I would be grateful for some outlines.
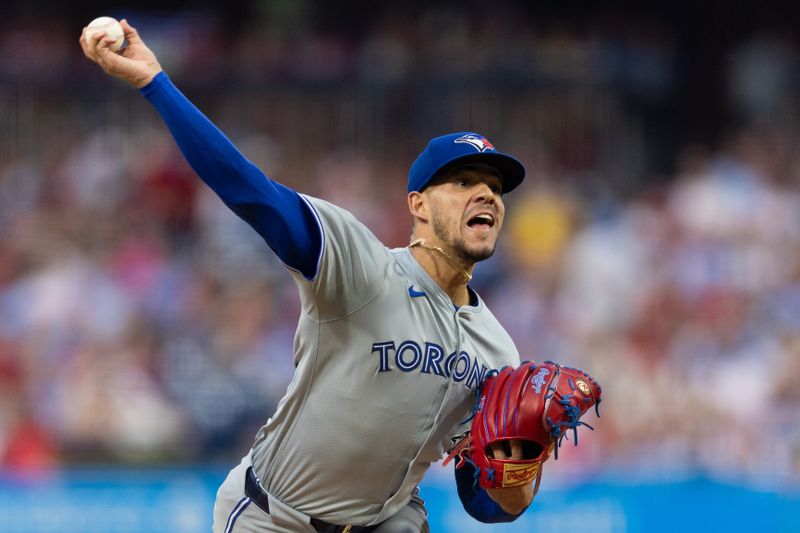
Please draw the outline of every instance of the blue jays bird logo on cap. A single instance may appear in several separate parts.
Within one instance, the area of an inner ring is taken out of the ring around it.
[[[492,167],[502,176],[503,194],[510,192],[521,183],[525,175],[525,168],[516,158],[501,152],[484,136],[473,131],[460,131],[433,138],[415,160],[409,171],[408,186],[409,193],[415,191],[422,191],[438,173],[451,169],[460,164],[484,163]]]
[[[454,140],[455,143],[464,143],[469,144],[476,148],[480,152],[491,151],[495,151],[495,147],[493,145],[489,140],[484,137],[478,135],[472,134],[468,134]]]

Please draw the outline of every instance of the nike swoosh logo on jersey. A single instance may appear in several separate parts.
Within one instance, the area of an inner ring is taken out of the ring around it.
[[[417,291],[415,290],[413,285],[408,287],[408,293],[411,298],[423,297],[426,296],[426,293],[422,291]]]

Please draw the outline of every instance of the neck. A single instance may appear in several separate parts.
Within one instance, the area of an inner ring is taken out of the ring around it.
[[[461,264],[441,247],[430,244],[423,238],[414,238],[409,245],[410,251],[425,270],[448,295],[456,306],[461,306],[469,304],[469,293],[466,286],[472,278],[471,272],[473,265],[465,267]]]

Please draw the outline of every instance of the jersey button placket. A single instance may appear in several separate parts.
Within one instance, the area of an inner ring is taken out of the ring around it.
[[[450,369],[451,378],[449,382],[448,392],[457,384],[453,376],[458,358],[458,354],[460,354],[466,342],[466,336],[461,325],[461,318],[459,310],[455,310],[453,316],[454,320],[456,344],[455,349],[456,358]]]

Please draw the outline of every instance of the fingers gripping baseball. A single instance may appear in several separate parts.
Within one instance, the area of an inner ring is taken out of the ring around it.
[[[108,74],[119,78],[138,88],[145,87],[162,69],[155,55],[145,44],[135,29],[124,19],[119,22],[123,29],[127,46],[118,52],[114,52],[111,47],[114,41],[103,32],[87,32],[87,28],[83,29],[79,42],[86,57],[96,63]]]

